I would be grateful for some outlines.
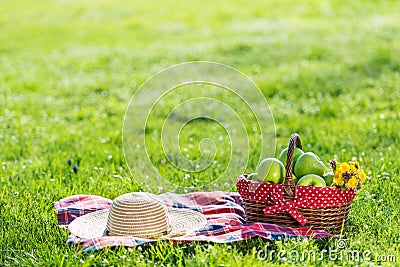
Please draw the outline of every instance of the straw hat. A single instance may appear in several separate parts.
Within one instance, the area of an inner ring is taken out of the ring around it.
[[[133,236],[138,238],[153,239],[164,237],[171,237],[192,232],[205,226],[206,222],[205,216],[198,212],[192,210],[181,208],[167,208],[165,205],[156,195],[143,192],[135,192],[122,195],[116,198],[112,203],[109,209],[96,211],[79,217],[72,221],[68,226],[71,232],[82,238],[88,239],[95,238],[107,235],[118,236]]]

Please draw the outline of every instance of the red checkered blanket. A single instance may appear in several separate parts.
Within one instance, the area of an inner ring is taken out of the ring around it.
[[[169,207],[178,208],[186,208],[201,212],[206,216],[207,222],[206,226],[188,235],[170,238],[174,243],[196,241],[204,241],[220,243],[234,242],[244,240],[258,236],[268,240],[274,240],[299,237],[308,238],[323,238],[335,236],[325,231],[302,228],[291,228],[265,223],[245,223],[244,216],[244,210],[242,206],[242,199],[238,193],[230,192],[197,192],[183,195],[170,193],[166,193],[159,195],[160,199]],[[75,218],[94,211],[108,208],[112,202],[110,199],[92,195],[76,195],[64,198],[54,203],[54,206],[58,214],[58,223],[65,226],[72,222]],[[107,236],[91,239],[81,239],[72,232],[67,242],[83,245],[83,251],[89,252],[111,246],[133,246],[155,242],[152,240],[135,238],[130,236]]]

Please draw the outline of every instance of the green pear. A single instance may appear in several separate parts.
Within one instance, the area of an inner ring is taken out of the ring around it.
[[[265,183],[272,183],[276,184],[283,183],[286,173],[285,167],[284,166],[280,160],[273,158],[266,158],[260,163],[257,169],[258,176],[260,180],[261,180]]]
[[[323,178],[317,175],[313,174],[308,174],[304,176],[297,182],[298,187],[299,186],[307,186],[322,187],[326,187],[327,184],[326,183]]]
[[[294,148],[293,159],[293,163],[292,165],[294,170],[295,163],[297,162],[298,157],[304,153],[300,148],[296,147]],[[287,156],[288,148],[286,148],[282,150],[278,158],[283,164],[286,167],[287,160]]]
[[[326,169],[326,167],[319,157],[312,152],[307,152],[303,154],[298,158],[294,168],[294,172],[298,178],[300,178],[308,174],[315,174],[322,177],[323,176]]]
[[[324,175],[323,177],[327,185],[330,186],[333,184],[334,173],[333,172],[329,172],[325,174]]]

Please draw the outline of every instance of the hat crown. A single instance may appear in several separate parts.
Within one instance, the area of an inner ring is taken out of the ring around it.
[[[107,222],[107,230],[109,235],[114,235],[121,236],[130,235],[141,238],[156,238],[161,236],[170,231],[170,227],[168,219],[168,210],[164,203],[153,194],[142,192],[126,193],[118,197],[114,200],[111,206]]]

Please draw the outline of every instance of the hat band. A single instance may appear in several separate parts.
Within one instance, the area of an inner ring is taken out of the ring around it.
[[[168,235],[172,232],[172,228],[170,225],[168,229],[158,233],[149,233],[137,232],[133,234],[128,234],[130,235],[141,238],[151,239],[153,238],[157,238]],[[119,233],[111,233],[109,229],[106,228],[103,233],[103,236],[126,236],[127,234],[123,232]]]

